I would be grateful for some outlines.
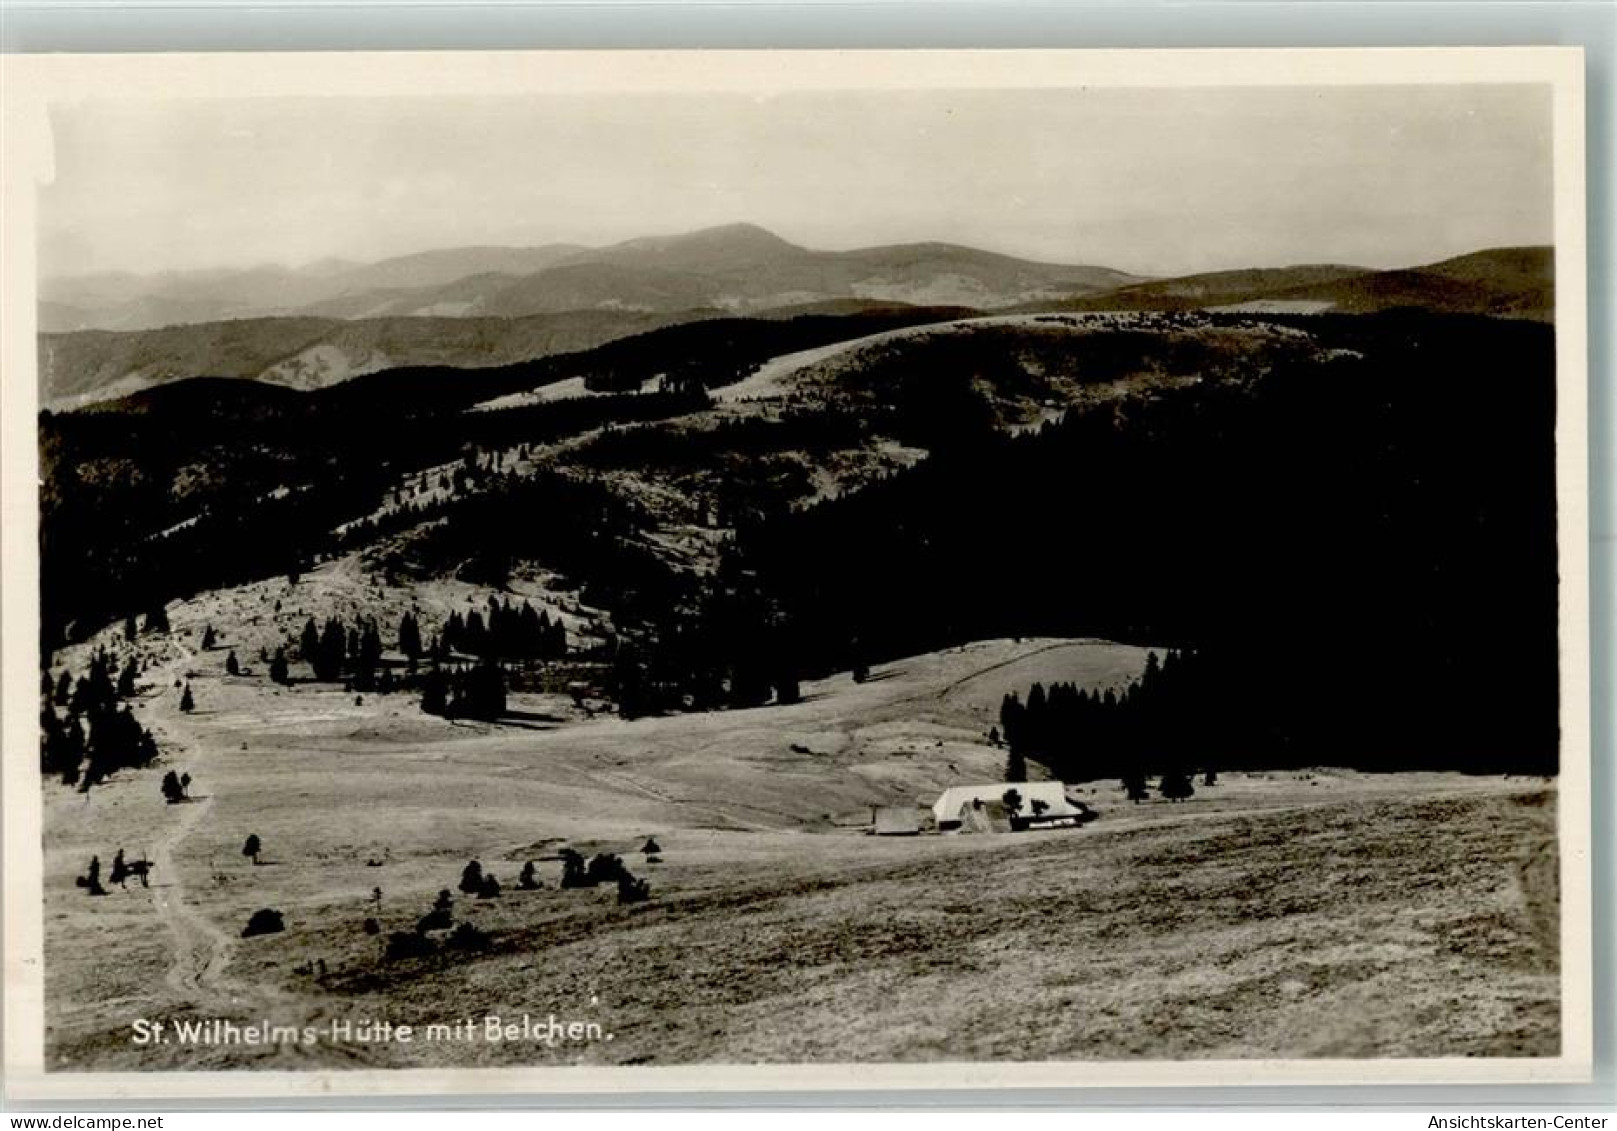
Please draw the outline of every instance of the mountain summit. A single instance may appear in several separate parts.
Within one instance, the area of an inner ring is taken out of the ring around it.
[[[808,254],[806,250],[755,224],[737,223],[706,228],[680,235],[636,238],[595,251],[583,250],[571,259],[577,261],[632,263],[667,270],[696,271],[723,270]]]

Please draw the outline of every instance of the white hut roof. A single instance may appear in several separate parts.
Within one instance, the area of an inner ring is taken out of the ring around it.
[[[986,802],[1000,802],[1007,791],[1014,789],[1024,799],[1020,815],[1032,816],[1032,801],[1038,800],[1046,804],[1045,816],[1073,815],[1078,811],[1066,801],[1064,784],[1058,781],[1005,783],[1004,782],[948,787],[931,807],[938,822],[958,821],[961,807],[976,801]]]

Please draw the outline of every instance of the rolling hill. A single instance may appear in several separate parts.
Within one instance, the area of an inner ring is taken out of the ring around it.
[[[1363,267],[1336,265],[1305,265],[1279,268],[1255,268],[1202,273],[1148,281],[1070,300],[1060,305],[1063,309],[1169,311],[1235,304],[1264,299],[1298,288],[1332,283],[1345,279],[1374,273]],[[1031,304],[1029,309],[1048,309],[1045,304]]]
[[[1373,272],[1298,286],[1270,296],[1277,299],[1325,302],[1334,312],[1367,313],[1398,308],[1418,308],[1439,313],[1492,315],[1552,321],[1554,301],[1554,264],[1552,248],[1497,248],[1406,270]]]
[[[1218,272],[1150,281],[1066,300],[1058,305],[1062,310],[1142,310],[1161,311],[1203,309],[1277,313],[1368,313],[1405,308],[1448,314],[1478,314],[1552,321],[1554,304],[1554,250],[1545,246],[1485,250],[1423,266],[1394,270],[1377,270],[1341,265],[1313,265]],[[1027,309],[1050,309],[1049,304],[1031,304]]]
[[[49,409],[70,409],[199,375],[255,380],[301,389],[322,388],[357,376],[392,368],[452,365],[467,369],[499,366],[593,347],[618,338],[703,316],[698,311],[678,316],[590,310],[522,318],[379,317],[354,320],[304,317],[241,319],[127,332],[97,331],[40,335],[41,403]]]

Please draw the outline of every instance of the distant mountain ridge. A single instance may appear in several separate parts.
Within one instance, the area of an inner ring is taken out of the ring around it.
[[[193,376],[221,376],[313,389],[382,370],[415,366],[482,368],[584,349],[670,324],[729,315],[766,318],[918,307],[964,316],[976,311],[1206,311],[1258,314],[1367,313],[1398,308],[1552,321],[1554,305],[1554,255],[1549,247],[1489,249],[1423,266],[1388,271],[1334,264],[1230,270],[1147,281],[1106,268],[1039,263],[950,244],[924,243],[831,252],[808,251],[753,225],[733,225],[675,237],[649,237],[595,250],[570,246],[450,249],[367,265],[327,262],[308,269],[299,287],[327,289],[328,297],[300,314],[204,317],[195,322],[134,331],[45,332],[40,335],[41,404],[65,410]],[[286,272],[268,270],[164,278],[157,292],[137,297],[140,282],[127,275],[85,280],[79,298],[138,319],[161,309],[202,313],[265,299]],[[62,313],[42,303],[42,317]],[[358,279],[365,286],[335,295]]]
[[[851,298],[901,303],[1003,307],[1034,300],[1064,298],[1138,282],[1139,277],[1104,267],[1041,263],[949,244],[931,243],[830,252],[805,249],[753,224],[733,224],[676,236],[639,238],[600,249],[561,244],[529,248],[472,247],[425,252],[366,265],[327,263],[299,269],[268,267],[236,272],[211,271],[140,276],[113,274],[41,280],[42,331],[153,329],[186,323],[266,316],[305,316],[347,318],[416,316],[515,317],[595,309],[668,313],[708,307],[735,313]]]

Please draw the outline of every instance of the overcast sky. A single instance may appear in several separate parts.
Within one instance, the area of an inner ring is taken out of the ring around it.
[[[602,243],[742,221],[760,224],[797,243],[826,250],[927,239],[956,242],[1048,261],[1099,264],[1150,274],[1317,262],[1403,267],[1491,246],[1552,242],[1551,121],[1547,86],[1425,87],[796,93],[764,98],[735,95],[594,95],[511,98],[257,99],[82,104],[52,109],[55,180],[41,191],[41,269],[48,274],[306,263],[330,257],[367,261],[441,246]]]

